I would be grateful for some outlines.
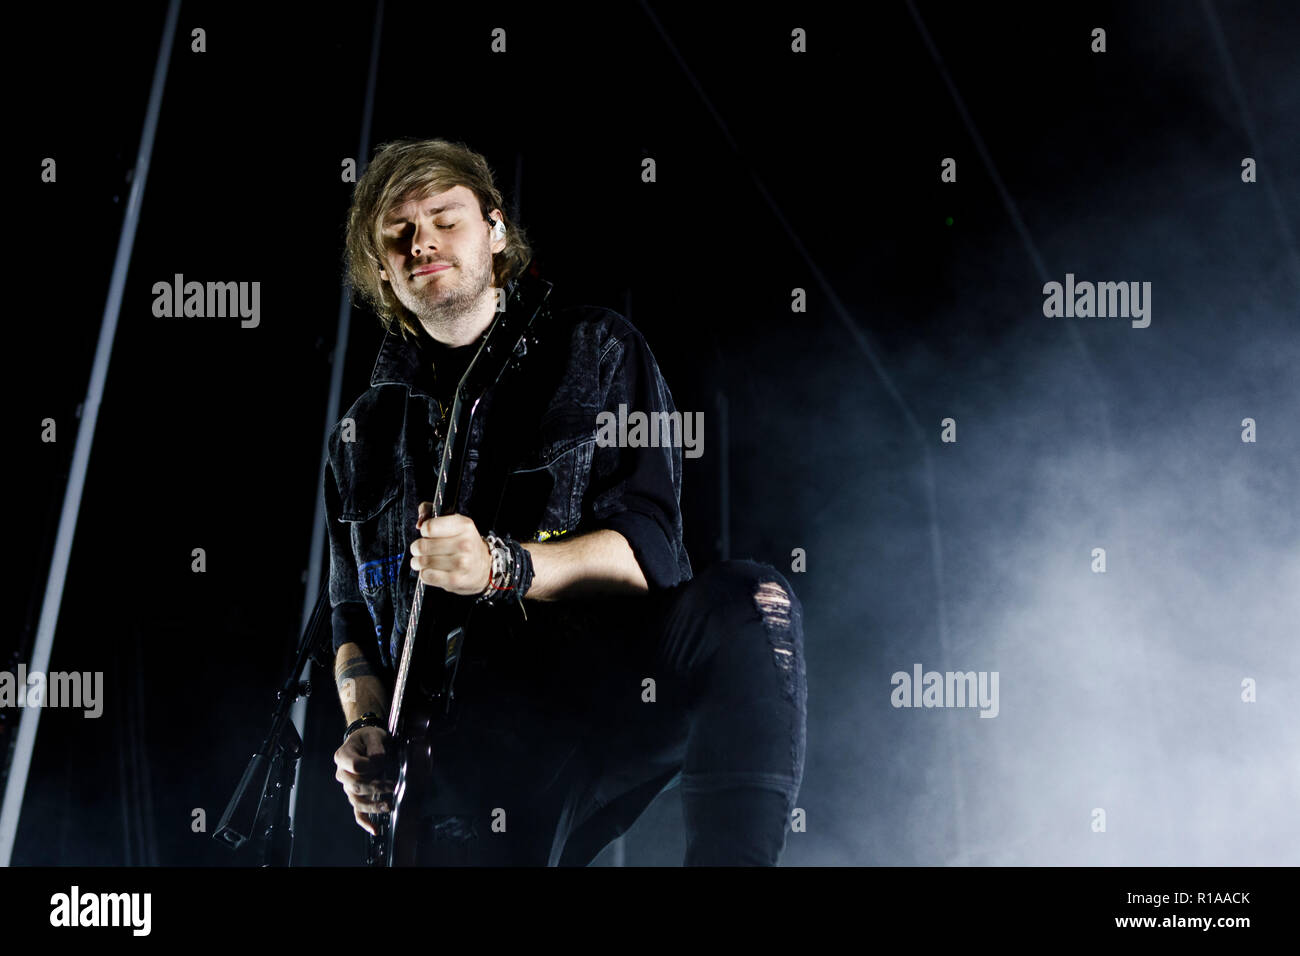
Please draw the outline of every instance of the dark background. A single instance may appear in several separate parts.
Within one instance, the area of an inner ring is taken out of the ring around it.
[[[705,412],[705,455],[685,462],[686,541],[697,570],[728,554],[790,567],[792,548],[807,549],[807,572],[788,574],[804,604],[809,684],[806,832],[788,836],[786,864],[1296,864],[1300,585],[1299,455],[1300,177],[1300,10],[1287,2],[871,5],[869,15],[817,3],[764,14],[749,5],[630,4],[569,11],[515,3],[472,9],[386,3],[371,146],[404,135],[460,139],[487,155],[560,297],[619,309],[646,334],[681,410]],[[44,710],[13,861],[22,864],[249,864],[191,828],[192,810],[204,807],[211,831],[265,725],[301,621],[338,306],[348,156],[357,159],[374,5],[279,6],[184,3],[49,670],[104,671],[105,715]],[[0,670],[30,653],[166,7],[142,3],[125,9],[39,7],[10,13],[9,286],[4,373],[13,436],[6,458],[11,596],[0,632]],[[299,801],[297,862],[356,863],[362,844],[332,770],[342,717],[325,674],[311,703]],[[938,670],[999,670],[1001,714],[891,708],[889,675],[916,662]],[[262,322],[153,318],[151,286],[178,273],[200,281],[261,281]],[[1069,272],[1084,281],[1152,281],[1152,321],[1044,318],[1042,285]],[[677,865],[683,849],[678,798],[667,791],[604,862]],[[365,387],[382,332],[371,315],[354,310],[344,372],[344,407]],[[0,745],[7,750],[19,711],[0,711]],[[1092,547],[1107,548],[1108,574],[1090,572]],[[1259,183],[1241,183],[1242,157],[1258,160]],[[792,28],[807,29],[808,54],[790,53]],[[58,160],[57,184],[39,182],[42,158]],[[957,419],[958,443],[939,443],[944,417]],[[957,159],[957,183],[939,182],[942,158]],[[1107,53],[1089,52],[1093,27],[1107,29]],[[1258,421],[1259,442],[1240,442],[1242,418]],[[58,421],[58,443],[39,442],[44,417]],[[507,54],[489,52],[495,26],[507,29]],[[808,312],[791,313],[791,289],[807,289]],[[1244,677],[1258,681],[1258,703],[1239,701]],[[207,573],[190,571],[192,548],[207,549]],[[193,28],[207,30],[207,53],[190,52]],[[658,182],[641,182],[643,157],[656,159]],[[1107,833],[1089,829],[1095,807],[1107,808]]]

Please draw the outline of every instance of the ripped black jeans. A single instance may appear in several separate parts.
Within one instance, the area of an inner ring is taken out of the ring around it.
[[[770,565],[743,559],[715,563],[688,581],[648,596],[583,602],[576,617],[573,605],[529,603],[529,630],[506,645],[492,645],[486,660],[470,659],[468,644],[458,685],[460,711],[454,726],[434,740],[440,797],[425,811],[421,861],[433,865],[586,865],[613,839],[627,830],[661,791],[680,784],[686,835],[686,865],[776,865],[783,850],[802,779],[806,745],[806,679],[801,605],[787,579]]]

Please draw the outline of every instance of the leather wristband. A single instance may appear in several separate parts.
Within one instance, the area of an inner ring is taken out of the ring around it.
[[[343,736],[344,743],[353,732],[363,727],[370,726],[386,727],[386,722],[377,714],[373,712],[367,712],[359,718],[348,725]]]

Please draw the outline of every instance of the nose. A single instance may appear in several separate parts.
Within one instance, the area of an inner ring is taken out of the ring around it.
[[[434,229],[424,231],[418,221],[413,228],[411,239],[411,257],[418,258],[431,251],[436,247],[432,237],[436,234]]]

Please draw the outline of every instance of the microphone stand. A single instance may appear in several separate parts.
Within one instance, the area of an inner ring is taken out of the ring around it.
[[[328,579],[326,575],[314,609],[300,641],[294,665],[277,693],[270,732],[251,759],[212,837],[236,851],[252,840],[261,846],[261,866],[289,866],[292,854],[293,834],[289,808],[289,799],[302,749],[302,740],[290,717],[292,706],[299,696],[308,697],[311,692],[311,682],[299,679],[309,659],[325,667],[330,663],[322,654],[323,623],[328,605]]]

